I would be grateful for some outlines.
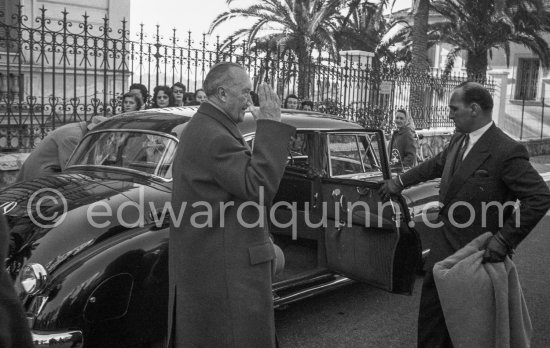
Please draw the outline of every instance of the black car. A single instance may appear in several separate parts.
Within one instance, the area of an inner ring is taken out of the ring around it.
[[[142,111],[113,117],[100,124],[86,135],[73,154],[64,172],[13,185],[0,192],[0,204],[8,218],[12,235],[11,252],[6,264],[15,280],[15,286],[26,309],[36,347],[153,347],[162,344],[167,331],[168,258],[169,226],[177,214],[169,209],[172,186],[172,162],[181,130],[196,111],[193,107]],[[283,110],[282,121],[297,128],[297,135],[289,145],[287,166],[274,203],[276,208],[271,230],[274,241],[284,255],[286,266],[274,277],[273,290],[274,308],[357,281],[365,282],[394,293],[410,293],[422,253],[418,232],[423,233],[422,210],[437,199],[436,181],[406,190],[403,195],[388,202],[381,202],[376,189],[391,175],[383,132],[366,129],[352,122],[318,113]],[[239,126],[249,146],[254,146],[255,123],[250,114]]]

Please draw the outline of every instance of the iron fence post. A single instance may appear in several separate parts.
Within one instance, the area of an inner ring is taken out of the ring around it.
[[[520,140],[522,140],[523,131],[524,119],[524,115],[525,101],[525,97],[523,97],[522,100],[522,111],[521,116],[520,133]]]
[[[541,132],[540,139],[543,139],[543,135],[544,121],[544,116],[545,102],[545,98],[543,95],[541,102],[542,102],[541,119]]]

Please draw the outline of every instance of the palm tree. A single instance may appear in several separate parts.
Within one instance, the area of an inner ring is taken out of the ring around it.
[[[311,57],[310,53],[313,48],[322,49],[334,58],[338,56],[338,52],[334,33],[338,30],[336,18],[342,17],[340,10],[350,1],[340,0],[258,0],[259,3],[246,8],[233,8],[221,14],[212,22],[209,30],[210,34],[221,24],[232,19],[252,18],[256,20],[249,28],[241,29],[237,31],[222,43],[222,48],[230,42],[242,39],[246,40],[249,49],[259,38],[274,42],[281,51],[289,50],[295,54],[298,67],[298,93],[301,98],[309,95],[309,89],[306,73],[311,62]],[[360,1],[352,0],[351,5],[357,6]],[[228,5],[233,1],[227,0]]]
[[[492,53],[492,49],[503,49],[509,65],[510,43],[515,43],[525,46],[538,56],[544,68],[550,67],[550,46],[541,35],[550,32],[550,9],[545,6],[545,0],[447,0],[433,2],[432,9],[447,19],[443,22],[431,24],[428,29],[428,34],[431,42],[444,42],[452,45],[447,66],[452,67],[453,60],[457,53],[463,50],[467,52],[466,68],[468,77],[480,76],[484,77],[487,70],[488,58]]]
[[[411,68],[416,71],[422,72],[429,69],[429,64],[427,55],[428,41],[428,24],[430,0],[414,0],[413,19],[414,20],[412,28],[412,53]]]
[[[410,77],[409,111],[414,120],[419,120],[425,118],[425,93],[423,84],[418,82],[425,80],[428,71],[430,67],[427,54],[428,46],[428,27],[430,0],[413,0],[413,25],[405,28],[404,31],[409,31],[409,39],[405,41],[409,46],[408,48],[411,54],[411,58],[409,66],[411,72]]]
[[[394,64],[402,58],[390,50],[390,46],[407,39],[401,31],[387,40],[383,40],[386,33],[399,23],[404,22],[401,20],[394,20],[383,15],[388,5],[387,1],[383,0],[378,3],[373,3],[365,2],[360,6],[355,7],[354,10],[350,10],[346,17],[337,18],[338,25],[340,29],[335,35],[336,40],[339,50],[360,50],[374,53],[373,65],[381,61],[385,64],[390,65]],[[394,0],[391,5],[393,7]]]

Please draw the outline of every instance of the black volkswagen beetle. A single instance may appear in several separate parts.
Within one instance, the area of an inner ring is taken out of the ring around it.
[[[113,117],[100,124],[85,136],[73,154],[65,172],[13,185],[0,192],[0,205],[8,218],[11,230],[10,256],[5,262],[15,281],[15,286],[26,309],[36,347],[153,347],[162,345],[166,333],[168,280],[167,261],[170,222],[178,215],[169,207],[172,184],[171,166],[181,130],[196,111],[193,107],[142,111]],[[273,290],[274,308],[357,281],[365,282],[394,293],[410,293],[421,257],[421,243],[418,233],[425,228],[420,213],[429,203],[437,200],[436,182],[410,188],[395,200],[381,202],[376,189],[391,175],[383,134],[380,130],[366,130],[355,123],[317,113],[283,110],[282,121],[297,127],[297,136],[289,143],[287,167],[274,202],[275,214],[271,222],[271,231],[275,243],[284,256],[285,264],[274,277]],[[250,147],[254,145],[255,121],[248,114],[239,127]]]

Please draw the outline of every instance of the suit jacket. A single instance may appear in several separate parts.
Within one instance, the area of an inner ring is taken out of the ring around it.
[[[177,347],[273,347],[275,343],[271,283],[271,262],[275,256],[266,228],[259,227],[257,223],[264,220],[259,209],[252,206],[241,206],[244,202],[271,203],[281,180],[287,158],[288,143],[295,129],[288,125],[268,120],[258,120],[253,152],[247,146],[236,124],[220,111],[208,103],[203,103],[182,132],[175,158],[173,171],[174,181],[172,204],[175,212],[185,209],[179,226],[173,225],[170,230],[169,257],[169,342]],[[209,224],[205,213],[211,207]]]
[[[441,178],[439,199],[443,206],[438,217],[442,225],[440,230],[433,234],[433,244],[426,265],[430,270],[434,263],[452,254],[478,236],[488,231],[495,233],[500,231],[506,240],[514,247],[520,243],[550,208],[550,193],[547,185],[529,162],[529,156],[525,147],[509,137],[493,124],[479,139],[464,159],[462,165],[453,173],[454,162],[465,135],[460,133],[455,134],[446,148],[438,155],[405,173],[401,177],[404,185],[408,186],[435,178]],[[521,203],[519,209],[514,213],[514,204],[518,199]]]
[[[24,314],[23,309],[14,289],[12,280],[2,263],[0,270],[0,347],[5,348],[20,348],[33,347],[32,339],[27,321]],[[7,256],[9,231],[5,221],[5,217],[0,211],[0,259],[3,263]]]

